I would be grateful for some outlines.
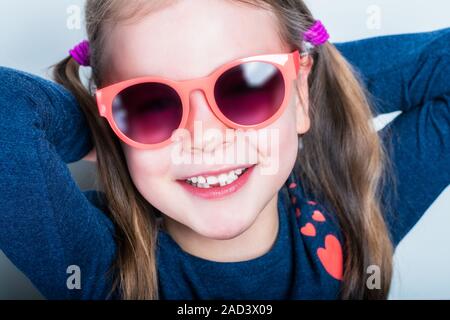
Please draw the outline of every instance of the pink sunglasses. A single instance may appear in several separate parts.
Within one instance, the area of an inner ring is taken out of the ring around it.
[[[214,115],[227,126],[236,129],[257,129],[267,126],[279,118],[288,104],[293,84],[293,80],[297,79],[300,68],[300,54],[298,50],[291,53],[261,55],[234,60],[221,66],[206,77],[182,81],[176,81],[166,78],[151,76],[132,79],[117,83],[97,90],[96,97],[100,115],[106,118],[116,135],[124,142],[133,147],[141,149],[151,149],[163,147],[171,143],[171,136],[176,129],[185,128],[190,110],[189,101],[190,92],[197,89],[203,90]]]

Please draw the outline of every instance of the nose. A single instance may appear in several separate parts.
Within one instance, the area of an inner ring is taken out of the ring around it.
[[[213,151],[218,147],[225,143],[225,132],[227,128],[225,124],[223,123],[216,117],[211,108],[203,90],[193,90],[189,96],[190,111],[187,123],[186,128],[190,133],[192,141],[191,142],[192,149],[199,149],[199,151]]]

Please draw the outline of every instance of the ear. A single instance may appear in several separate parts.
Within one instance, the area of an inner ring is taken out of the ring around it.
[[[313,60],[310,55],[306,55],[300,59],[300,65],[299,76],[295,82],[298,91],[300,95],[301,99],[296,95],[296,124],[297,132],[300,136],[305,133],[309,130],[310,126],[309,107],[309,91],[308,78],[313,66]]]

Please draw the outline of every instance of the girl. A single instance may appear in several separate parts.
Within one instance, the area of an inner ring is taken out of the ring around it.
[[[448,50],[449,30],[429,34],[368,40],[363,54],[357,50],[359,43],[342,45],[341,49],[363,72],[367,88],[377,100],[372,106],[367,92],[350,66],[328,39],[322,23],[315,21],[303,1],[149,1],[87,0],[86,19],[89,42],[76,47],[69,56],[55,66],[55,79],[74,94],[68,94],[62,87],[23,73],[1,68],[1,201],[6,209],[0,216],[0,247],[48,298],[105,299],[287,299],[386,298],[389,288],[393,247],[397,244],[449,182],[448,103]],[[269,147],[263,143],[245,143],[244,151],[255,151],[258,160],[229,163],[176,163],[173,156],[214,155],[221,149],[228,157],[237,145],[236,136],[229,139],[207,138],[195,129],[199,122],[203,128],[223,133],[228,129],[279,134]],[[84,156],[95,145],[101,192],[80,192],[65,165]],[[378,135],[371,124],[372,111],[387,112],[395,108],[406,112]],[[78,75],[80,65],[92,67],[92,79],[87,90]],[[375,287],[365,285],[371,265],[380,269]],[[279,163],[274,174],[263,174],[266,163]],[[68,281],[73,270],[80,272],[81,286]],[[397,197],[393,191],[392,175],[400,180]],[[379,65],[381,54],[393,66]],[[171,140],[177,130],[190,133]],[[394,164],[389,171],[389,157]]]

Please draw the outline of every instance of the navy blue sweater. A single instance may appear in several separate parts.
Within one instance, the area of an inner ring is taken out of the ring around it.
[[[111,287],[111,278],[106,274],[115,256],[114,226],[109,218],[102,194],[94,191],[81,192],[65,164],[80,160],[92,147],[89,129],[74,97],[59,85],[27,73],[0,67],[0,204],[0,247],[15,265],[24,272],[45,297],[52,299],[105,299]],[[436,32],[382,37],[338,44],[338,48],[353,65],[375,100],[376,114],[400,110],[404,112],[381,131],[380,135],[392,158],[398,193],[393,197],[393,185],[385,184],[381,200],[389,205],[389,212],[384,212],[393,243],[397,245],[450,182],[450,48],[450,28]],[[296,176],[292,174],[279,193],[278,210],[280,226],[276,241],[269,252],[252,260],[228,263],[210,261],[185,253],[168,234],[163,231],[158,234],[157,263],[161,299],[338,299],[343,270],[342,235],[333,215],[304,193]],[[81,289],[68,289],[67,284],[67,268],[72,265],[80,266],[81,274]]]

